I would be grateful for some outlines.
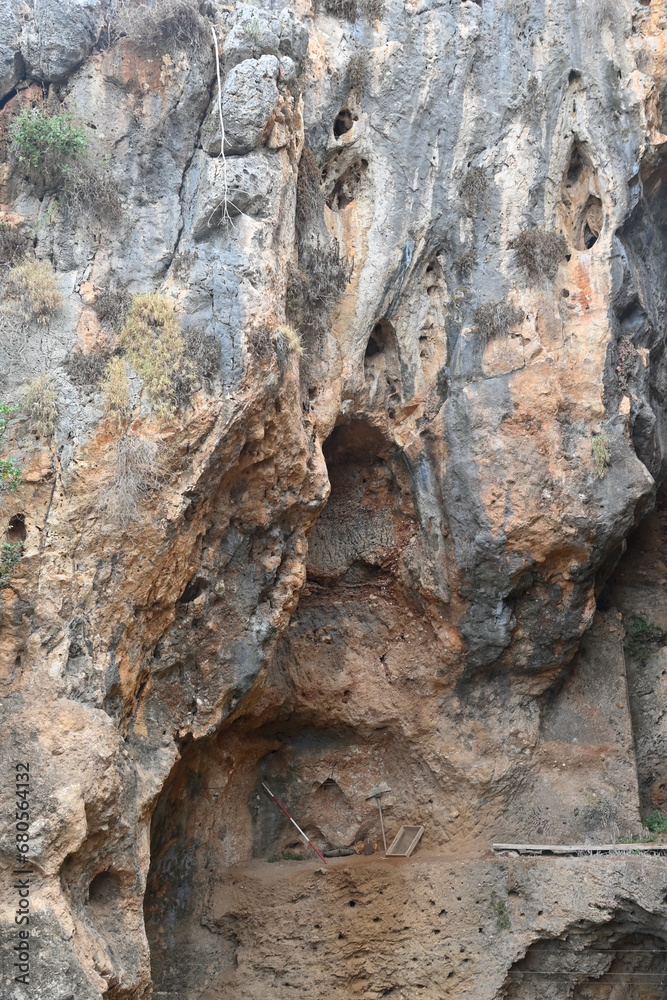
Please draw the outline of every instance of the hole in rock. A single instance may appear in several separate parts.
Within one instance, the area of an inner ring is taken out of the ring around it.
[[[387,319],[381,319],[373,328],[366,346],[364,361],[364,369],[365,381],[373,383],[373,391],[376,396],[383,382],[385,394],[395,394],[396,401],[400,401],[400,391],[401,374],[397,343],[393,325]],[[381,374],[385,375],[384,379],[379,378]]]
[[[588,150],[576,142],[572,148],[567,166],[561,182],[558,210],[558,222],[570,245],[579,250],[587,250],[595,245],[603,228],[604,218],[603,207],[598,185],[597,173]]]
[[[353,161],[335,181],[326,197],[326,204],[333,211],[341,211],[357,199],[364,174],[368,166],[368,160],[361,158]]]
[[[355,119],[352,114],[348,109],[342,109],[338,114],[334,122],[333,129],[334,135],[338,137],[348,132],[352,129]]]
[[[89,886],[88,893],[88,902],[91,907],[96,908],[104,908],[114,903],[119,899],[121,891],[121,880],[117,873],[110,871],[105,871],[96,875],[92,880]]]
[[[25,523],[25,515],[21,513],[17,513],[10,519],[7,530],[7,541],[11,544],[16,544],[25,541],[27,534]]]
[[[178,599],[177,603],[182,604],[192,603],[205,589],[206,585],[201,579],[193,578],[186,586],[186,588]]]

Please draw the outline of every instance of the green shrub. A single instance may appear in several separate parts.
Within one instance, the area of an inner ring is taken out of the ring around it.
[[[25,165],[33,176],[41,180],[45,186],[59,193],[59,201],[72,216],[91,212],[103,221],[115,221],[121,217],[121,205],[116,183],[105,161],[88,155],[90,140],[88,131],[79,117],[69,112],[59,114],[38,108],[26,109],[19,114],[10,127],[11,148],[18,161]]]
[[[193,367],[185,353],[185,341],[182,335],[174,304],[158,293],[133,296],[120,337],[120,343],[127,353],[128,359],[141,377],[152,407],[157,414],[166,419],[173,415],[178,403],[182,403],[192,387]]]
[[[0,498],[7,493],[14,492],[21,487],[23,483],[21,470],[14,462],[8,459],[0,459]],[[11,405],[0,401],[0,442],[4,436],[11,414],[18,409],[18,405]]]
[[[499,930],[507,930],[511,928],[511,923],[507,907],[504,901],[499,898],[495,891],[491,891],[489,899],[494,913],[496,917],[496,928]]]
[[[287,849],[282,851],[283,852],[271,854],[267,859],[267,863],[275,863],[283,860],[302,861],[304,860],[303,856]]]
[[[31,429],[39,436],[47,440],[51,438],[56,428],[59,414],[58,401],[58,394],[52,378],[48,375],[43,375],[37,377],[30,382],[25,390],[23,405],[29,417]]]
[[[606,469],[610,464],[610,460],[609,440],[605,432],[593,436],[591,444],[591,447],[595,469],[598,478],[603,478],[605,474]]]
[[[66,175],[71,172],[72,166],[78,157],[86,153],[89,141],[88,133],[80,119],[71,113],[55,114],[37,108],[29,109],[25,108],[14,120],[10,127],[10,138],[12,149],[19,161],[35,172],[48,182],[52,180],[55,174]]]
[[[631,617],[626,633],[625,647],[628,654],[645,665],[653,648],[667,640],[667,632],[653,622],[645,614],[636,614]]]
[[[28,261],[12,269],[9,273],[5,287],[5,291],[9,299],[14,300],[25,322],[35,322],[39,324],[47,324],[62,306],[63,300],[57,285],[56,277],[52,268],[47,262]]]
[[[9,584],[11,575],[19,564],[23,550],[23,542],[18,542],[14,544],[3,542],[0,546],[0,588],[7,586]]]
[[[20,231],[17,227],[0,221],[0,265],[8,266],[13,266],[21,262],[27,249],[29,241],[27,236]]]
[[[555,277],[560,261],[568,254],[568,245],[564,237],[559,233],[538,228],[523,231],[508,244],[510,248],[515,250],[515,257],[517,264],[531,278],[535,279],[545,277],[551,280]]]
[[[654,811],[654,812],[642,818],[642,825],[652,833],[667,834],[667,817],[658,811]]]
[[[480,338],[486,343],[493,339],[497,339],[507,336],[511,328],[521,322],[524,317],[523,312],[506,299],[493,303],[485,303],[476,308],[473,315],[473,325]]]

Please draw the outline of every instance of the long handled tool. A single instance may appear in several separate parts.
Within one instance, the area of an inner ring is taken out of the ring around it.
[[[326,865],[327,860],[309,839],[293,818],[277,798],[270,790],[265,783],[262,782],[262,786],[270,797],[271,797],[295,827],[299,833]]]
[[[374,787],[366,798],[369,799],[375,799],[378,807],[385,855],[387,851],[386,837],[384,828],[381,804],[381,796],[391,790],[386,783],[382,783],[381,785]]]

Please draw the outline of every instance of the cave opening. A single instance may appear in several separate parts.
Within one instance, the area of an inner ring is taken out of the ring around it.
[[[321,864],[262,788],[264,782],[286,807],[319,850],[350,850],[353,844],[371,845],[377,855],[382,845],[377,805],[365,796],[390,775],[392,792],[383,800],[383,816],[394,833],[401,822],[426,823],[443,804],[433,794],[433,778],[427,763],[414,756],[402,720],[409,717],[401,699],[411,693],[433,694],[440,684],[433,629],[406,588],[406,570],[400,565],[418,530],[409,472],[392,442],[378,426],[362,418],[339,423],[322,446],[331,485],[330,498],[309,532],[305,584],[289,625],[279,638],[272,663],[238,715],[212,735],[186,745],[159,798],[151,823],[151,861],[144,904],[155,994],[222,997],[239,970],[239,949],[247,945],[248,925],[238,909],[243,895],[236,887],[250,870],[255,878],[270,879],[279,862],[299,868],[298,857]]]
[[[616,913],[608,924],[596,925],[582,920],[577,927],[556,939],[541,939],[531,945],[523,958],[514,963],[508,973],[502,996],[508,1000],[533,1000],[537,995],[562,1000],[663,1000],[667,983],[667,956],[665,931],[653,915],[633,907]]]

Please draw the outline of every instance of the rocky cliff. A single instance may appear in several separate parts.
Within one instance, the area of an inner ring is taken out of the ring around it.
[[[663,997],[667,970],[667,882],[661,857],[493,858],[492,841],[604,844],[642,837],[642,818],[667,804],[665,518],[667,361],[665,351],[667,4],[662,0],[334,0],[225,5],[217,0],[0,0],[0,460],[3,544],[0,577],[1,804],[3,996],[38,1000],[406,997],[532,998]],[[386,781],[385,818],[391,837],[403,822],[426,828],[414,860],[265,861],[302,843],[261,787],[263,781],[291,808],[320,851],[380,837],[372,787]],[[16,870],[29,866],[30,938],[18,939]],[[21,939],[30,941],[29,985],[16,979],[14,962]]]

